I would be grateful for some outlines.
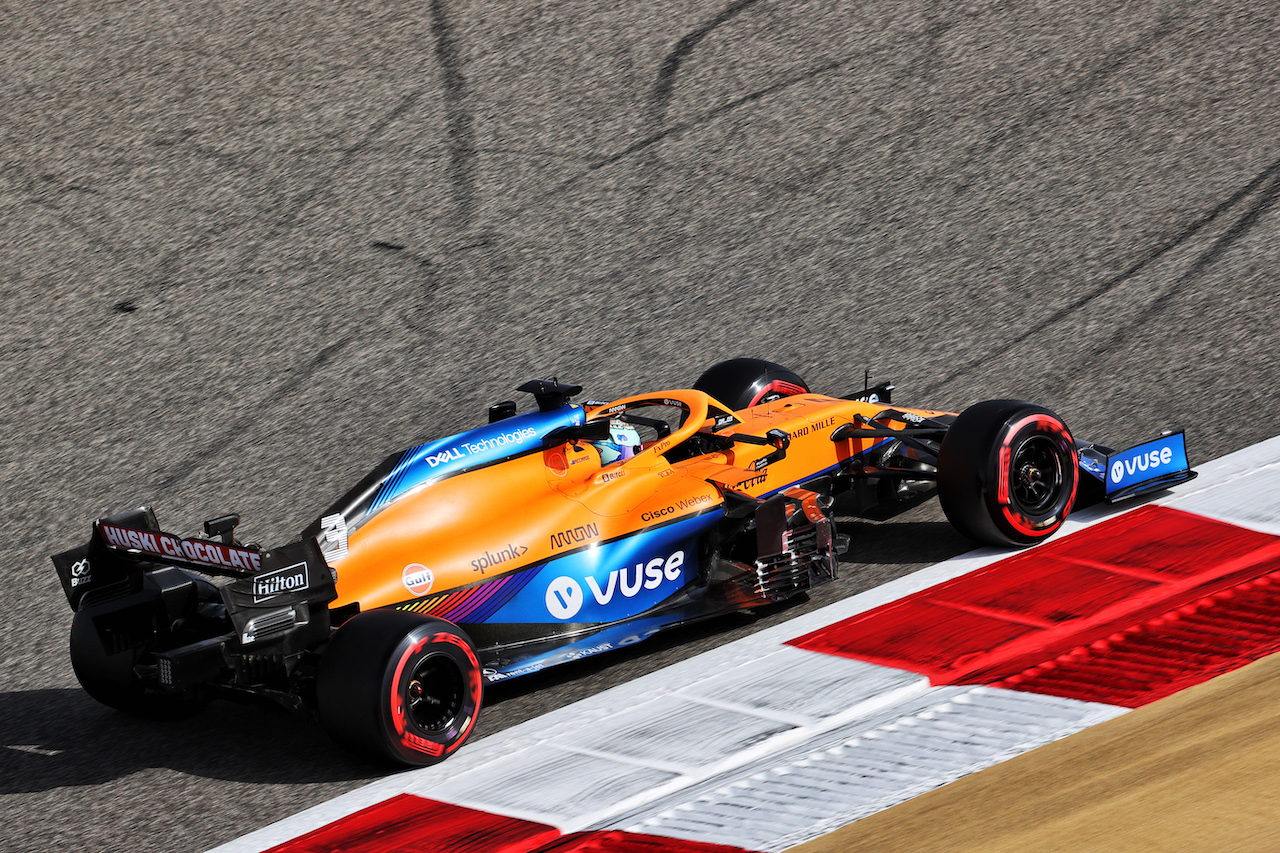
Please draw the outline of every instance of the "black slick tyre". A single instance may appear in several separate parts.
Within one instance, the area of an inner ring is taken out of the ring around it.
[[[93,612],[81,610],[74,615],[69,642],[69,650],[73,671],[84,690],[94,699],[104,705],[135,716],[158,720],[187,718],[199,713],[207,703],[204,699],[187,693],[165,692],[147,686],[136,674],[135,666],[146,661],[147,647],[123,643],[119,649],[108,649],[94,621],[94,615],[104,615],[101,610]],[[109,619],[114,615],[109,611],[104,614]]]
[[[374,610],[353,617],[339,628],[322,654],[316,684],[317,709],[323,726],[339,741],[362,752],[370,752],[403,764],[424,765],[439,763],[457,750],[470,734],[483,701],[483,680],[474,644],[458,627],[445,621],[402,611]]]
[[[959,415],[945,434],[938,456],[938,496],[948,520],[961,533],[979,542],[996,545],[1030,545],[1049,537],[1061,527],[1074,503],[1079,480],[1078,456],[1069,430],[1058,416],[1042,406],[1015,400],[990,400],[973,405]]]
[[[785,367],[768,361],[752,358],[736,358],[717,363],[705,371],[693,385],[693,389],[702,391],[721,403],[736,411],[784,397],[809,392],[809,387],[799,375]]]

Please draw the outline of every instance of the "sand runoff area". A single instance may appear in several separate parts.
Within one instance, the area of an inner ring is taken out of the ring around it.
[[[1066,851],[1103,853],[1280,851],[1280,654],[1255,663],[950,784],[793,849],[792,853],[825,853],[829,851],[928,851],[934,853]]]

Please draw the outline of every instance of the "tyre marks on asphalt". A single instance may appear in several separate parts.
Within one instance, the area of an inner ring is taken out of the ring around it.
[[[350,340],[342,340],[326,346],[295,370],[258,405],[248,407],[246,412],[221,430],[218,435],[195,452],[173,465],[167,475],[154,486],[155,493],[161,496],[180,484],[197,471],[206,463],[220,457],[259,425],[267,414],[277,408],[293,405],[293,396],[301,391],[323,368],[332,362],[349,344]]]
[[[1069,115],[1080,103],[1116,80],[1123,71],[1148,54],[1161,42],[1178,31],[1179,14],[1169,10],[1134,38],[1110,49],[1081,73],[1072,76],[1063,86],[1041,92],[1033,102],[1022,106],[1023,94],[1014,93],[1004,98],[1004,103],[991,104],[995,114],[1009,114],[1009,119],[999,124],[981,141],[965,150],[960,159],[943,163],[931,176],[930,183],[935,179],[953,181],[960,177],[957,188],[963,190],[970,184],[961,177],[971,172],[979,164],[999,168],[1005,158],[998,156],[1005,147],[1019,148],[1018,139],[1062,121],[1070,121]]]
[[[900,52],[904,45],[923,38],[929,43],[950,28],[951,24],[938,24],[925,29],[923,33],[908,33],[901,40],[818,62],[796,73],[784,75],[765,86],[760,86],[716,104],[705,106],[689,117],[674,123],[668,121],[680,67],[700,44],[718,28],[731,22],[759,0],[739,0],[707,23],[685,34],[663,58],[647,100],[646,132],[627,146],[610,154],[599,155],[587,164],[588,172],[601,169],[650,150],[666,140],[689,132],[718,119],[729,113],[795,86],[844,69],[856,62],[872,60]]]
[[[738,0],[707,22],[683,35],[663,58],[647,101],[646,134],[621,150],[595,158],[587,167],[591,170],[601,169],[648,149],[673,136],[683,134],[733,111],[796,85],[846,68],[855,63],[897,59],[904,54],[914,58],[905,65],[903,79],[926,80],[944,37],[964,24],[999,10],[999,5],[953,16],[912,29],[886,43],[832,58],[723,102],[708,106],[674,125],[667,122],[681,66],[706,38],[756,4],[759,0]],[[950,181],[979,162],[989,162],[1000,148],[1073,109],[1081,98],[1105,85],[1163,40],[1178,31],[1176,14],[1169,12],[1133,40],[1114,49],[1083,74],[1074,78],[1064,87],[1046,94],[963,152],[958,159],[951,159],[917,177],[922,184],[932,184],[944,179]],[[928,125],[936,117],[925,107],[914,110],[910,122],[885,135],[896,148],[911,140],[912,132]],[[995,112],[1005,111],[998,103],[991,106]],[[970,182],[962,181],[959,188],[964,189]]]
[[[278,213],[262,217],[272,223],[263,234],[252,240],[240,258],[240,266],[251,267],[269,244],[285,236],[297,226],[307,210],[326,196],[334,180],[374,146],[388,128],[415,108],[424,95],[424,90],[416,90],[405,95],[366,129],[356,142],[340,149],[334,162],[323,169],[305,189],[289,198]]]
[[[229,154],[214,146],[196,144],[197,131],[188,128],[162,143],[171,150],[185,146],[190,155],[216,162],[224,173],[236,172],[257,183],[264,192],[247,213],[229,221],[225,210],[219,223],[195,233],[153,259],[144,283],[132,285],[130,291],[112,298],[114,305],[126,301],[143,308],[188,282],[181,281],[181,271],[193,261],[213,253],[224,235],[244,247],[235,252],[235,270],[253,269],[261,257],[276,250],[275,245],[305,223],[308,214],[328,198],[338,180],[376,152],[389,129],[412,116],[421,107],[433,85],[438,83],[446,117],[444,155],[455,210],[450,225],[461,230],[469,226],[476,208],[474,169],[476,154],[472,117],[467,107],[467,91],[461,56],[446,0],[433,0],[429,8],[430,39],[426,52],[435,59],[440,79],[405,92],[388,105],[365,128],[351,127],[344,132],[356,134],[355,140],[337,147],[278,152],[296,161],[282,182],[262,176],[258,158]],[[199,284],[225,290],[242,280],[238,274],[205,278]],[[376,19],[359,16],[362,29],[377,28]],[[266,142],[258,141],[252,153],[263,156]],[[246,233],[244,225],[251,222],[257,224],[254,233]],[[306,168],[306,160],[319,161],[317,168]],[[266,189],[274,183],[281,183],[277,189]],[[75,222],[78,231],[88,227]],[[57,214],[68,221],[69,213]]]
[[[974,373],[983,364],[1012,355],[1025,346],[1041,339],[1072,317],[1128,290],[1141,278],[1140,293],[1133,296],[1144,304],[1137,313],[1120,325],[1108,324],[1109,333],[1089,346],[1090,357],[1076,358],[1056,382],[1045,384],[1042,392],[1047,399],[1064,393],[1066,385],[1079,378],[1079,363],[1091,363],[1097,358],[1116,349],[1139,328],[1155,320],[1224,253],[1250,233],[1264,215],[1273,209],[1280,192],[1280,160],[1276,160],[1212,208],[1195,216],[1188,224],[1147,250],[1123,270],[1004,339],[980,356],[962,360],[948,373],[926,382],[922,393],[937,392]],[[1201,238],[1209,239],[1209,245],[1185,261],[1180,253]],[[1170,284],[1151,286],[1150,278],[1165,279]],[[1176,269],[1181,260],[1187,266],[1180,274]],[[1172,271],[1161,268],[1162,264],[1175,267]],[[1098,316],[1106,316],[1108,311],[1098,310]]]
[[[447,3],[443,0],[431,0],[429,7],[435,55],[441,74],[442,97],[446,119],[446,140],[449,164],[448,169],[456,214],[454,226],[463,231],[470,226],[474,218],[476,206],[475,168],[476,148],[472,115],[467,103],[467,82],[463,70],[463,61]]]
[[[737,0],[707,22],[682,36],[665,56],[660,64],[656,80],[648,99],[648,123],[655,133],[663,131],[677,75],[681,64],[692,51],[710,34],[719,27],[731,21],[745,10],[756,4],[760,0]]]
[[[1222,254],[1237,243],[1256,226],[1260,218],[1274,207],[1280,191],[1280,159],[1270,164],[1252,180],[1211,212],[1205,220],[1206,224],[1222,213],[1244,202],[1250,196],[1257,194],[1229,224],[1225,231],[1206,250],[1196,257],[1188,270],[1177,283],[1178,286],[1188,283],[1220,258]],[[1162,296],[1157,301],[1164,301],[1168,296]]]
[[[1148,267],[1192,242],[1199,234],[1207,237],[1211,226],[1217,225],[1222,230],[1210,239],[1209,245],[1196,253],[1181,273],[1171,270],[1166,285],[1145,285],[1142,308],[1103,338],[1094,342],[1081,360],[1084,364],[1095,363],[1105,355],[1121,349],[1127,342],[1159,322],[1180,298],[1196,299],[1205,273],[1229,251],[1240,244],[1255,228],[1261,219],[1273,209],[1280,194],[1280,159],[1270,164],[1245,185],[1181,232],[1155,248],[1114,280],[1099,288],[1098,296],[1143,273]],[[1044,383],[1044,394],[1061,394],[1077,377],[1073,371],[1054,382]]]
[[[442,79],[442,98],[445,106],[449,180],[453,190],[455,214],[451,224],[461,233],[471,224],[476,204],[474,182],[475,143],[471,117],[466,104],[466,85],[460,55],[445,0],[432,0],[429,9],[434,52]],[[390,127],[411,115],[423,99],[426,89],[417,89],[404,95],[365,129],[356,141],[340,150],[337,157],[304,190],[291,196],[275,214],[262,216],[273,224],[251,241],[240,256],[239,265],[250,269],[274,241],[286,236],[301,223],[307,211],[326,197],[334,181],[372,151]],[[205,462],[217,458],[262,420],[265,411],[285,403],[353,342],[350,337],[329,344],[289,373],[289,378],[270,393],[261,405],[252,408],[196,453],[179,462],[155,488],[160,495],[183,482]],[[417,265],[422,273],[416,299],[409,299],[403,316],[407,326],[426,333],[411,306],[425,303],[440,286],[439,276],[429,258],[400,245],[374,240],[373,248],[396,251]],[[171,251],[159,260],[150,290],[157,295],[174,285],[174,274],[184,254],[209,248],[217,234],[208,232],[189,245]]]

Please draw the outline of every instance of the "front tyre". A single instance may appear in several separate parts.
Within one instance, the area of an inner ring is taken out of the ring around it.
[[[337,740],[406,765],[429,765],[444,760],[461,746],[471,731],[482,703],[483,685],[479,661],[473,644],[461,630],[446,621],[400,611],[374,610],[354,616],[337,631],[322,655],[316,683],[316,699],[321,722]]]
[[[1063,421],[1055,413],[1034,404],[1013,400],[993,400],[975,404],[960,414],[947,430],[938,455],[938,498],[949,521],[963,534],[979,542],[996,545],[1030,545],[1047,538],[1059,529],[1073,506],[1079,479],[1078,459],[1073,438]]]

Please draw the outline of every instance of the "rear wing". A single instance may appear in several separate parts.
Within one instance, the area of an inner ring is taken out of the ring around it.
[[[205,539],[186,539],[155,529],[139,528],[112,523],[106,520],[99,520],[94,523],[93,535],[98,538],[107,549],[123,559],[145,562],[159,562],[210,574],[234,577],[245,577],[262,571],[262,552],[257,548],[248,548]]]
[[[221,595],[232,614],[290,602],[325,603],[336,598],[334,574],[313,537],[269,550],[209,539],[185,538],[161,531],[150,506],[95,520],[90,539],[86,544],[51,556],[69,602],[74,610],[86,592],[121,583],[167,565],[203,574],[232,578],[234,582],[221,588]]]

